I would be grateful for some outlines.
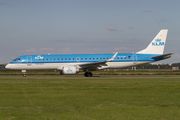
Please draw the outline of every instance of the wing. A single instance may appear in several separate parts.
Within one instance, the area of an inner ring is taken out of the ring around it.
[[[97,62],[93,62],[81,64],[79,64],[77,65],[83,69],[95,70],[98,68],[96,67],[107,66],[107,64],[106,63],[114,60],[116,56],[118,53],[117,51],[111,58],[106,61]]]

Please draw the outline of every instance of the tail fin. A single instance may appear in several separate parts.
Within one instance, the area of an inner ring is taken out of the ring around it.
[[[142,50],[136,53],[145,54],[163,54],[166,41],[167,34],[168,30],[166,29],[162,29],[156,36],[152,41],[147,47],[147,48]]]

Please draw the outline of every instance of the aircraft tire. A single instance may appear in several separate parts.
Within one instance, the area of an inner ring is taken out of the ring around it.
[[[92,77],[92,73],[90,72],[85,72],[84,75],[86,77]]]
[[[91,72],[88,73],[90,78],[91,76],[92,78],[92,73]]]

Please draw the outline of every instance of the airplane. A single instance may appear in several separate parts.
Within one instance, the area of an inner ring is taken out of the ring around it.
[[[86,77],[92,77],[93,75],[91,71],[94,71],[106,69],[116,69],[139,65],[158,61],[170,58],[173,53],[163,54],[166,41],[167,33],[168,33],[168,29],[162,29],[145,49],[142,50],[137,52],[127,53],[117,53],[119,52],[108,54],[59,54],[49,55],[51,54],[45,55],[25,55],[18,57],[9,63],[5,66],[6,69],[17,70],[22,70],[24,78],[25,76],[26,78],[26,70],[59,70],[61,75],[62,74],[76,74],[79,72],[85,72],[84,75]]]

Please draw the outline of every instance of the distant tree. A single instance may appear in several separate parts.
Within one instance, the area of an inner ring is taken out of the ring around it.
[[[180,63],[174,63],[173,62],[172,67],[180,67]]]
[[[157,65],[146,63],[148,64],[145,64],[141,65],[135,67],[138,69],[171,69],[171,66],[167,64],[163,65]],[[180,64],[179,65],[180,67]]]

